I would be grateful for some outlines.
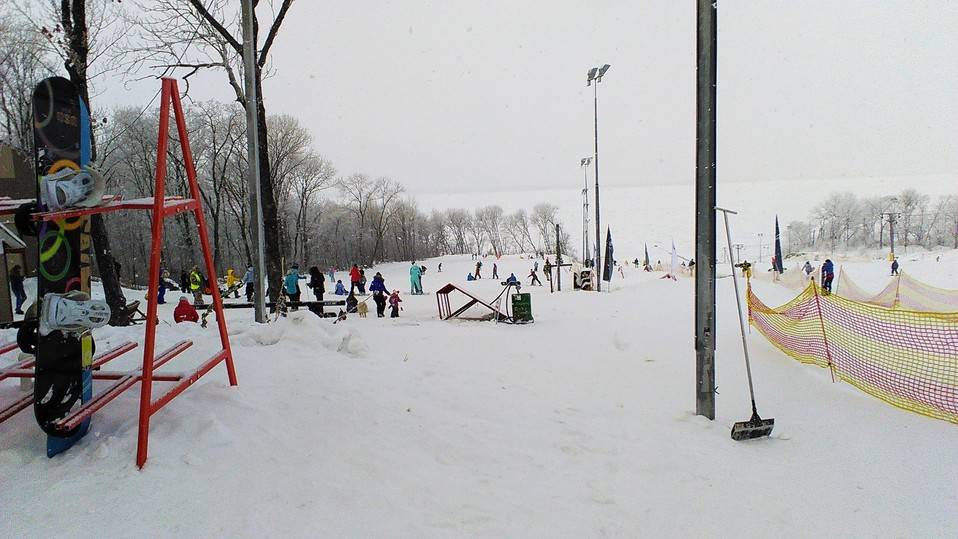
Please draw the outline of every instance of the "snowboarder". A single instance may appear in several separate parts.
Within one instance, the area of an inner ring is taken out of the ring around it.
[[[410,293],[415,295],[422,294],[421,282],[422,268],[413,261],[409,270],[410,278],[411,291]]]
[[[203,297],[203,277],[199,272],[198,266],[194,265],[191,270],[189,277],[189,289],[193,295],[194,299],[194,305],[204,305],[205,303]]]
[[[492,273],[492,277],[493,279],[497,279],[499,278],[497,265],[494,261]]]
[[[15,265],[11,270],[9,276],[9,280],[11,288],[16,299],[16,304],[15,313],[18,314],[23,315],[22,306],[26,300],[27,297],[24,288],[24,281],[25,277],[21,269],[21,265]]]
[[[386,297],[388,291],[384,284],[384,280],[381,273],[377,272],[374,276],[369,289],[373,294],[373,298],[377,308],[377,317],[381,318],[385,316],[385,309],[387,301]]]
[[[891,275],[894,276],[899,274],[899,263],[897,258],[895,258],[892,263],[891,266]]]
[[[530,278],[530,285],[537,286],[541,286],[542,284],[538,277],[538,276],[535,269],[532,269],[529,274],[528,278]]]
[[[306,286],[312,289],[314,295],[317,301],[322,301],[324,292],[325,292],[324,278],[316,265],[309,268],[310,279]]]
[[[234,298],[239,298],[238,287],[234,286],[240,281],[232,268],[228,268],[225,279],[226,291],[233,290],[234,294]]]
[[[834,278],[834,269],[832,261],[830,259],[826,259],[821,268],[822,276],[821,275],[822,283],[822,288],[825,295],[831,295],[832,282]]]
[[[402,301],[400,298],[399,290],[394,290],[389,298],[390,312],[390,318],[398,318],[401,307],[399,305]]]
[[[252,302],[254,294],[254,273],[253,266],[249,265],[245,274],[244,273],[243,281],[245,284],[245,294],[247,302]]]
[[[357,264],[353,264],[353,265],[349,272],[350,279],[351,283],[350,292],[359,286],[360,277],[361,277],[359,269]]]
[[[341,280],[337,280],[336,283],[335,291],[335,295],[346,295],[347,293],[343,284]]]
[[[195,307],[189,302],[189,301],[186,295],[180,297],[178,304],[174,311],[173,316],[175,323],[187,322],[199,322],[199,315]]]

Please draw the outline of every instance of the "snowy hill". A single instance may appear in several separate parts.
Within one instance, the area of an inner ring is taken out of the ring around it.
[[[224,369],[217,369],[153,418],[150,460],[141,472],[133,466],[136,400],[130,391],[95,415],[91,434],[67,453],[50,460],[43,453],[44,438],[27,410],[0,426],[0,537],[153,537],[403,537],[876,536],[945,537],[957,530],[955,485],[958,480],[958,433],[954,425],[896,409],[847,385],[831,383],[828,372],[789,360],[754,331],[750,338],[759,412],[777,420],[772,438],[741,443],[730,441],[728,427],[750,413],[730,279],[718,280],[717,420],[694,417],[694,358],[692,338],[692,283],[687,277],[673,282],[627,268],[626,279],[616,278],[611,293],[595,294],[530,287],[535,323],[524,327],[437,319],[435,295],[404,296],[401,319],[354,318],[336,325],[301,311],[268,326],[256,326],[247,311],[228,312],[240,386],[229,388]],[[463,278],[475,263],[468,257],[444,257],[441,275],[436,260],[426,261],[426,292],[452,281],[489,300],[502,288],[490,279],[469,283]],[[184,338],[194,339],[195,347],[167,367],[186,371],[217,346],[214,330],[164,322],[159,325],[158,349]],[[958,251],[938,263],[931,257],[906,262],[921,277],[955,273]],[[142,339],[142,327],[101,329],[95,334],[100,347],[128,338]],[[389,288],[408,289],[408,262],[380,266]],[[859,261],[860,282],[877,290],[884,281],[884,263]],[[526,275],[531,261],[506,256],[498,262],[500,275]],[[771,303],[795,294],[784,287],[759,281],[757,291]],[[0,382],[0,400],[6,402],[20,394],[17,383]],[[139,358],[131,352],[110,368],[134,368]],[[169,322],[172,305],[166,305],[160,315]]]

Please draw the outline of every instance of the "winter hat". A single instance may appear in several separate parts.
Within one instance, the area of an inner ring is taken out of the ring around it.
[[[179,301],[189,301],[187,297],[185,295],[181,295],[179,299]]]

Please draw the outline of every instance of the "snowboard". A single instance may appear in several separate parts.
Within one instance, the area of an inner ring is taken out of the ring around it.
[[[51,457],[69,448],[87,433],[90,425],[89,418],[73,429],[61,430],[54,423],[67,415],[77,406],[92,399],[92,362],[94,343],[90,330],[66,332],[55,328],[47,333],[35,331],[35,376],[34,409],[36,419],[42,430],[48,434],[47,455]],[[43,200],[49,200],[51,190],[46,181],[65,169],[81,170],[89,164],[91,156],[91,138],[89,112],[73,83],[63,77],[50,77],[39,83],[32,94],[32,110],[35,168],[37,176],[37,204],[40,211],[50,210]],[[77,291],[90,295],[90,251],[91,245],[89,216],[81,216],[57,221],[45,221],[36,226],[38,249],[37,316],[43,311],[44,295]]]

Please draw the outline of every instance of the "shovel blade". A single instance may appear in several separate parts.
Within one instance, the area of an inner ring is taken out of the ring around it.
[[[774,418],[766,419],[762,419],[754,415],[749,421],[738,422],[733,425],[731,432],[731,439],[739,441],[769,436],[773,430],[774,424]]]

